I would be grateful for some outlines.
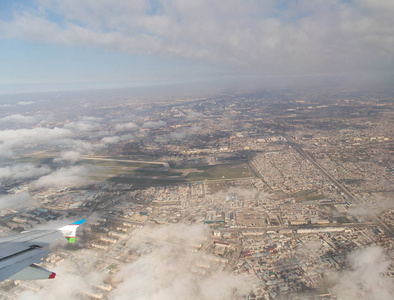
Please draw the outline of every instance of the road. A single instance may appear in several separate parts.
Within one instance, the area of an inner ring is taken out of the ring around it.
[[[272,187],[268,185],[268,184],[264,179],[260,172],[259,173],[259,168],[255,166],[256,162],[254,161],[253,156],[249,156],[248,160],[248,164],[249,168],[256,178],[259,178],[264,184],[265,185],[271,190],[269,191],[273,191]]]
[[[356,203],[361,204],[362,200],[355,195],[354,195],[346,188],[341,184],[326,170],[308,153],[304,151],[300,145],[296,143],[294,139],[285,133],[281,133],[286,139],[291,146],[304,158],[310,162],[326,176],[339,190],[349,197],[349,199]],[[384,222],[377,216],[372,217],[372,218],[391,238],[394,238],[394,231]]]
[[[346,228],[350,227],[357,228],[361,228],[376,227],[376,224],[372,223],[350,223],[338,224],[340,223],[335,224],[319,225],[297,226],[276,226],[262,227],[230,228],[223,228],[220,230],[231,232],[236,232],[241,233],[245,231],[251,232],[256,231],[254,232],[265,231],[289,230],[308,229],[331,228]]]

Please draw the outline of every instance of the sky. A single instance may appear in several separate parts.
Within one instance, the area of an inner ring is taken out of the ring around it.
[[[387,0],[210,0],[123,0],[116,1],[101,0],[1,0],[0,5],[0,93],[7,93],[70,89],[136,87],[211,82],[232,85],[237,84],[258,87],[280,82],[284,85],[294,83],[309,82],[313,84],[329,82],[346,83],[362,86],[369,82],[377,87],[394,85],[394,2]]]

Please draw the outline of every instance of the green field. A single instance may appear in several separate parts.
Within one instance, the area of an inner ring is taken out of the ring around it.
[[[124,160],[82,159],[76,163],[79,165],[89,167],[91,174],[91,178],[97,181],[106,181],[119,183],[132,184],[154,185],[159,184],[172,184],[190,182],[198,182],[206,180],[212,181],[231,180],[255,177],[246,163],[242,162],[213,165],[179,168],[165,168],[166,163],[162,163],[137,162]],[[53,161],[53,157],[40,157],[24,157],[17,160],[23,163],[51,164]]]
[[[142,184],[146,185],[153,184],[171,184],[209,180],[224,180],[248,178],[253,177],[253,175],[246,163],[240,163],[234,164],[228,163],[230,164],[226,164],[203,166],[199,166],[190,170],[195,170],[182,177],[182,172],[178,172],[182,169],[162,170],[136,169],[123,171],[108,179],[111,182],[133,184]],[[138,176],[143,176],[147,178],[141,178]],[[124,173],[124,176],[120,175]],[[179,178],[173,178],[177,176]]]

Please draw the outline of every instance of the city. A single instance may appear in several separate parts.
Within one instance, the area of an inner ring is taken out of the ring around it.
[[[1,163],[0,234],[4,236],[45,226],[55,228],[69,220],[88,219],[80,228],[75,245],[59,243],[41,265],[57,270],[60,277],[51,282],[10,280],[0,283],[0,299],[42,299],[46,293],[55,295],[67,289],[68,297],[80,299],[153,299],[159,289],[162,299],[170,299],[173,292],[183,288],[192,292],[190,299],[352,299],[355,294],[361,299],[370,299],[371,290],[378,288],[384,297],[393,295],[394,261],[394,173],[393,163],[394,101],[391,93],[350,91],[324,92],[299,90],[234,94],[189,98],[130,98],[111,102],[75,99],[74,107],[66,99],[52,107],[47,100],[30,100],[19,106],[3,100],[2,104],[7,110],[0,120]],[[359,274],[369,269],[370,282]]]

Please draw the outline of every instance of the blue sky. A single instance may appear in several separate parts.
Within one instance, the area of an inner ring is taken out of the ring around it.
[[[394,65],[394,20],[394,2],[382,0],[356,0],[352,1],[330,0],[291,0],[287,1],[233,0],[224,1],[216,0],[137,0],[119,1],[97,0],[56,0],[10,1],[0,1],[0,44],[1,54],[0,93],[35,90],[126,87],[190,83],[241,78],[261,78],[262,86],[266,78],[279,77],[286,83],[286,78],[324,76],[373,77],[377,83],[380,77],[390,82]]]
[[[182,59],[172,58],[164,58],[135,54],[120,53],[99,48],[54,45],[37,43],[29,41],[15,40],[1,40],[0,45],[2,52],[2,58],[0,80],[2,84],[9,85],[28,84],[59,85],[63,84],[68,85],[76,83],[81,86],[97,86],[114,87],[156,85],[187,82],[189,80],[201,80],[206,76],[214,73],[220,75],[217,70],[211,64],[203,63],[197,63]],[[182,77],[187,74],[187,78]]]

